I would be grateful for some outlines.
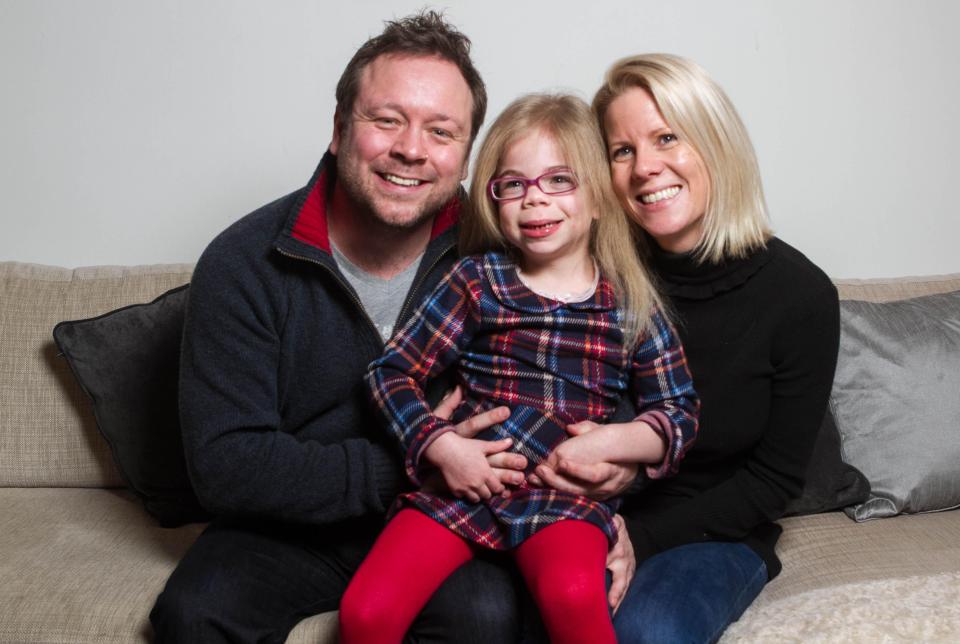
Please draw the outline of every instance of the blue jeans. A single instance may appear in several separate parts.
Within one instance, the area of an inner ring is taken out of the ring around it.
[[[645,561],[638,569],[614,619],[614,625],[618,639],[622,643],[703,643],[717,641],[729,624],[735,622],[761,591],[767,580],[767,570],[764,562],[752,549],[740,543],[709,542],[680,546],[660,553]]]

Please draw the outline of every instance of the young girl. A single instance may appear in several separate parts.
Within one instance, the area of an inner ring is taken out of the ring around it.
[[[696,434],[698,405],[682,349],[637,258],[632,232],[611,190],[606,156],[594,118],[584,102],[572,96],[532,95],[516,100],[496,119],[479,152],[471,190],[473,210],[462,223],[461,251],[478,254],[463,258],[369,370],[368,380],[375,401],[402,445],[407,475],[418,488],[430,473],[438,471],[450,494],[433,494],[422,489],[399,497],[395,514],[349,585],[340,607],[341,642],[398,642],[435,589],[478,548],[510,550],[538,605],[552,642],[615,642],[606,601],[604,566],[607,550],[616,539],[614,504],[523,483],[505,491],[485,458],[493,440],[526,457],[531,471],[567,436],[567,426],[585,421],[604,423],[623,394],[631,395],[639,414],[633,422],[594,428],[599,460],[645,463],[648,477],[672,474]],[[453,364],[465,398],[448,421],[431,414],[422,395],[426,381]],[[451,430],[460,421],[503,404],[511,409],[509,418],[470,440]]]

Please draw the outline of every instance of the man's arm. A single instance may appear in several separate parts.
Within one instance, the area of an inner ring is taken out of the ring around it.
[[[186,456],[190,475],[201,503],[217,514],[254,516],[295,522],[324,523],[381,511],[401,487],[401,474],[394,451],[361,437],[327,442],[298,439],[297,435],[322,436],[363,435],[358,431],[347,431],[335,425],[355,420],[335,411],[320,413],[305,426],[282,432],[280,390],[281,332],[287,308],[283,278],[274,265],[260,258],[249,260],[239,248],[250,245],[248,240],[235,239],[245,232],[234,227],[211,245],[198,264],[192,281],[181,360],[180,406]]]

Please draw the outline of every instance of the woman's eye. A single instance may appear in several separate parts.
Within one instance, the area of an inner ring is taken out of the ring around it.
[[[632,155],[633,151],[630,147],[626,146],[622,146],[614,149],[611,154],[611,159],[615,161],[624,160],[628,158]]]
[[[661,134],[658,140],[661,145],[666,145],[677,141],[678,140],[675,134],[671,133]]]

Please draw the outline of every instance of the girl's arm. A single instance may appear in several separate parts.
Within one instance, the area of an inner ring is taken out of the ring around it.
[[[700,400],[696,393],[683,348],[674,328],[658,309],[652,313],[652,330],[634,354],[630,382],[630,389],[638,414],[632,423],[626,423],[623,432],[625,440],[621,448],[631,454],[651,448],[649,432],[644,425],[659,436],[665,448],[660,458],[651,460],[639,459],[635,462],[647,464],[646,473],[649,478],[661,478],[676,472],[683,457],[695,440],[698,427]],[[623,458],[613,458],[610,462],[623,462]]]
[[[474,325],[478,319],[479,273],[475,262],[468,257],[458,262],[400,332],[389,342],[382,357],[371,364],[366,379],[374,402],[403,449],[405,470],[411,481],[419,486],[422,460],[427,450],[436,439],[455,429],[449,421],[432,414],[424,395],[424,388],[427,381],[455,363],[463,347],[469,343]],[[471,445],[475,456],[485,460],[471,440],[452,435],[467,443],[445,440],[458,446],[456,452],[462,456],[463,448]],[[432,451],[438,466],[452,456],[453,450]]]
[[[646,474],[652,478],[660,478],[676,471],[677,465],[694,440],[697,429],[699,399],[694,391],[684,352],[674,329],[658,310],[652,317],[653,330],[635,352],[631,366],[630,393],[638,414],[632,421],[602,425],[587,420],[567,427],[572,437],[560,445],[535,471],[533,484],[543,484],[567,492],[603,499],[623,493],[631,485],[638,471],[637,464],[646,465]]]

